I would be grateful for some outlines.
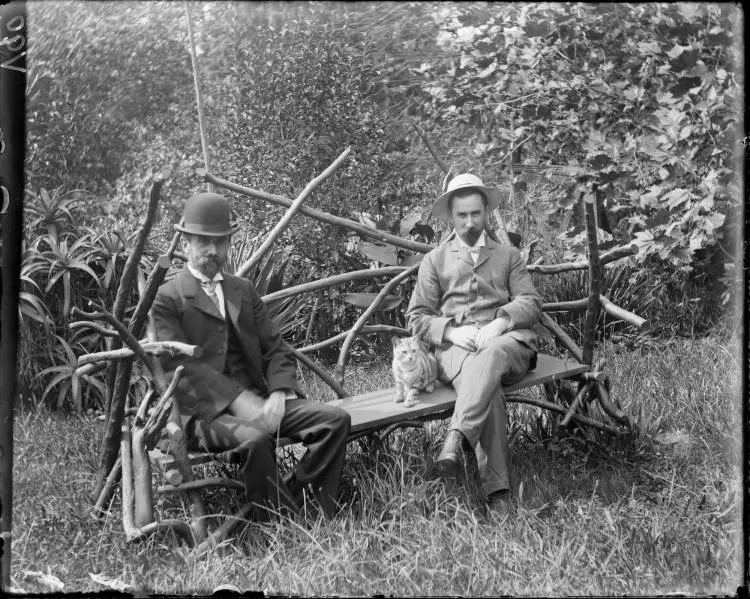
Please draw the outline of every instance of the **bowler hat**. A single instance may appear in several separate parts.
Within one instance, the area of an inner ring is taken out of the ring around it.
[[[435,217],[447,220],[451,220],[451,215],[448,205],[448,201],[451,195],[457,191],[464,189],[474,189],[482,193],[485,197],[487,201],[487,211],[495,209],[501,204],[502,199],[501,190],[485,186],[482,181],[478,176],[468,173],[463,173],[456,176],[450,180],[446,189],[437,199],[434,204],[432,209],[432,213]]]
[[[184,210],[184,220],[182,225],[178,224],[173,225],[175,229],[184,233],[216,237],[223,237],[235,233],[241,226],[230,223],[230,211],[228,201],[222,196],[218,194],[205,192],[194,193],[187,201]]]

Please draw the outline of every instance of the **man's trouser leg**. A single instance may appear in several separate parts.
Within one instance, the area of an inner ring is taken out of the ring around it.
[[[480,477],[485,493],[489,494],[495,491],[510,488],[509,469],[509,453],[507,435],[505,398],[502,389],[503,384],[511,384],[522,378],[528,370],[533,350],[509,336],[504,335],[491,340],[476,352],[467,352],[455,346],[440,355],[441,366],[456,390],[457,400],[449,428],[459,430],[476,451]]]
[[[245,487],[247,499],[256,506],[257,519],[262,521],[268,519],[271,515],[268,510],[274,511],[284,507],[296,513],[299,509],[290,491],[282,480],[276,464],[275,436],[270,435],[249,421],[224,412],[210,422],[196,419],[193,432],[204,449],[211,452],[221,452],[232,450],[242,456],[243,462],[240,471]]]
[[[332,516],[336,513],[341,471],[345,460],[347,440],[352,417],[345,410],[319,402],[298,399],[286,401],[286,412],[281,424],[281,435],[302,443],[308,448],[296,468],[294,474],[298,485],[304,486],[311,484],[318,500],[326,515]]]
[[[305,400],[287,400],[285,412],[280,428],[279,435],[305,444],[308,449],[295,470],[296,483],[301,486],[311,483],[325,513],[332,516],[335,512],[340,476],[346,454],[346,443],[350,425],[350,416],[344,410],[318,402]],[[208,451],[216,452],[234,450],[244,453],[245,457],[241,471],[249,500],[260,505],[282,505],[297,512],[299,506],[292,500],[293,495],[279,474],[276,462],[276,436],[267,433],[251,422],[225,412],[209,423],[199,420],[195,424],[195,434]]]

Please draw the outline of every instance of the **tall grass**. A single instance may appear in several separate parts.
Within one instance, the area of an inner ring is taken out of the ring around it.
[[[92,419],[41,410],[20,412],[16,426],[13,580],[28,592],[42,590],[23,570],[47,571],[63,580],[66,592],[103,590],[88,574],[99,574],[128,584],[135,593],[207,593],[227,582],[242,590],[305,595],[548,595],[575,594],[734,593],[740,582],[740,476],[738,362],[732,346],[714,338],[665,342],[659,350],[623,352],[610,345],[605,349],[614,390],[625,410],[638,420],[641,434],[629,445],[576,441],[576,437],[540,438],[536,433],[538,409],[517,404],[511,406],[512,477],[517,506],[513,514],[499,518],[486,512],[475,476],[475,464],[469,459],[458,484],[446,485],[439,478],[433,461],[446,423],[429,423],[424,430],[397,431],[379,454],[357,443],[350,444],[344,476],[342,512],[330,522],[313,515],[263,525],[247,523],[217,551],[201,559],[161,538],[134,545],[125,544],[117,499],[112,514],[99,525],[86,517],[96,464],[97,430],[101,425]],[[347,386],[357,391],[382,387],[389,376],[386,364],[348,369]],[[207,498],[209,508],[231,511],[240,499],[236,494],[217,492]],[[310,396],[326,396],[313,378],[304,378]],[[163,506],[176,513],[186,508],[172,498]]]

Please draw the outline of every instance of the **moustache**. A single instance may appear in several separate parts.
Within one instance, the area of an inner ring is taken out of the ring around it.
[[[199,262],[200,267],[209,267],[220,268],[223,266],[223,262],[217,257],[202,257]]]

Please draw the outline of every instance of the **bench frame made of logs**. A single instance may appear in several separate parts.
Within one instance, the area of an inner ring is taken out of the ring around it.
[[[221,454],[189,453],[183,431],[178,426],[172,394],[182,373],[179,367],[171,381],[167,380],[156,357],[162,352],[200,357],[201,347],[137,339],[144,333],[146,317],[158,288],[177,253],[179,234],[175,235],[167,253],[158,259],[127,327],[123,323],[125,297],[154,219],[162,181],[153,183],[148,211],[133,253],[128,260],[112,313],[93,303],[96,312],[73,311],[84,320],[70,324],[71,328],[91,327],[110,339],[109,350],[79,357],[78,377],[109,365],[107,386],[111,389],[93,515],[100,518],[113,496],[114,487],[121,480],[123,525],[128,542],[143,539],[159,531],[169,531],[200,552],[215,546],[252,513],[249,505],[210,531],[200,493],[201,488],[220,486],[242,490],[244,485],[228,476],[195,480],[193,466],[217,460],[233,461],[238,457],[232,451]],[[540,323],[569,358],[539,354],[536,367],[519,382],[504,389],[508,401],[531,404],[559,414],[563,427],[572,421],[617,435],[630,430],[630,420],[610,393],[610,385],[601,360],[595,363],[593,357],[597,322],[601,309],[614,317],[643,328],[647,321],[613,304],[602,294],[603,266],[637,251],[634,245],[619,247],[600,255],[595,226],[596,194],[587,194],[584,201],[589,260],[551,265],[531,264],[528,271],[546,274],[588,269],[588,296],[579,300],[544,304]],[[395,387],[351,397],[344,388],[344,372],[355,338],[361,334],[380,333],[408,336],[406,329],[381,324],[367,325],[387,297],[418,270],[418,263],[407,266],[397,265],[346,273],[281,290],[262,297],[266,303],[356,280],[391,276],[351,329],[304,348],[287,347],[301,363],[322,379],[339,397],[332,402],[352,414],[351,440],[368,437],[380,445],[393,431],[406,427],[422,427],[425,421],[449,418],[456,400],[453,388],[440,385],[432,394],[420,393],[413,408],[394,402]],[[304,199],[348,156],[348,148],[325,172],[311,182],[295,201],[244,187],[202,171],[202,176],[212,185],[289,208],[260,249],[236,273],[245,277],[255,266],[296,212],[355,231],[365,237],[424,255],[432,246],[386,233],[353,221],[302,206]],[[153,495],[184,493],[189,501],[190,520],[156,518]],[[547,312],[585,311],[583,346],[579,347]],[[128,405],[133,359],[138,358],[151,375],[151,387],[138,406]],[[341,342],[342,346],[332,374],[308,357],[312,351]],[[535,385],[545,386],[546,400],[528,397],[517,391]],[[555,384],[566,379],[578,385],[571,396],[555,392]],[[166,484],[153,486],[153,469],[161,470]],[[155,446],[160,437],[169,440],[166,454]],[[593,416],[587,408],[598,403],[603,417]],[[279,447],[292,443],[289,439],[279,439]],[[113,438],[118,444],[113,452]]]

